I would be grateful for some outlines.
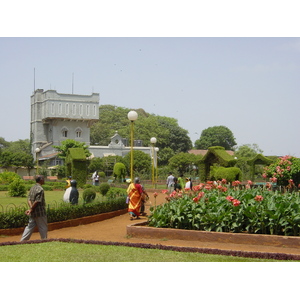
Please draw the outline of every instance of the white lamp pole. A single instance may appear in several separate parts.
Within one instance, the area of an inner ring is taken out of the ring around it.
[[[158,176],[158,167],[157,154],[159,150],[160,149],[156,147],[155,150],[155,172],[156,170],[155,174],[156,172],[155,177],[155,188],[157,188]]]
[[[40,175],[38,174],[39,172],[38,170],[39,166],[38,155],[41,150],[39,149],[41,148],[37,148],[35,149],[36,157],[36,175]]]
[[[138,115],[136,111],[130,111],[128,114],[128,118],[130,122],[131,120],[131,154],[130,165],[131,175],[130,173],[131,178],[131,182],[133,182],[133,149],[134,131],[134,121],[136,121],[138,117]]]

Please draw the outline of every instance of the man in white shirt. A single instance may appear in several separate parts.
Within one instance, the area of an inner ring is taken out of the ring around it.
[[[174,189],[174,175],[173,177],[172,172],[169,172],[169,176],[167,178],[167,182],[166,182],[169,193],[172,193]]]

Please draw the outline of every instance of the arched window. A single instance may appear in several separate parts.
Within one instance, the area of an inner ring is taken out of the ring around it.
[[[63,127],[61,131],[62,133],[62,137],[63,137],[67,138],[68,136],[68,129],[65,127]]]
[[[78,138],[82,138],[82,129],[80,128],[76,128],[75,133],[75,137]]]

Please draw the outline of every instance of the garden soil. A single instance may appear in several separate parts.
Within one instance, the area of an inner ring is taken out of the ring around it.
[[[151,238],[140,238],[127,236],[127,225],[142,223],[147,222],[147,217],[142,217],[138,220],[130,220],[129,215],[126,213],[106,220],[78,226],[53,230],[48,232],[48,239],[67,239],[90,240],[110,242],[117,242],[126,243],[159,245],[181,247],[188,247],[206,249],[213,249],[238,251],[247,252],[254,252],[287,254],[300,255],[300,248],[292,248],[275,246],[255,245],[224,243],[207,242],[183,240],[178,240]],[[151,205],[160,204],[165,202],[165,194],[159,193],[155,201],[152,193],[148,192],[150,198],[146,205],[146,211],[149,215],[150,207]],[[19,242],[21,237],[19,234],[14,236],[0,236],[0,243],[11,242]],[[41,239],[38,232],[32,235],[31,240],[36,240]]]

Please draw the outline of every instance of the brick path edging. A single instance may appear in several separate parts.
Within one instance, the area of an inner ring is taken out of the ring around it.
[[[173,240],[175,239],[206,242],[225,243],[243,244],[260,245],[282,247],[300,247],[300,237],[290,236],[267,235],[263,234],[232,233],[224,232],[210,232],[206,231],[186,230],[179,229],[163,228],[147,227],[147,222],[140,223],[132,224],[127,226],[127,235],[130,236],[140,238],[153,238]]]
[[[124,214],[128,212],[128,208],[120,210],[99,214],[91,216],[88,216],[80,218],[69,220],[59,222],[49,223],[48,226],[48,231],[59,229],[63,228],[76,226],[83,225],[91,223],[105,220]],[[24,230],[25,226],[20,228],[0,229],[0,235],[4,235],[9,236],[22,234]],[[34,232],[38,232],[37,228],[36,227]]]

